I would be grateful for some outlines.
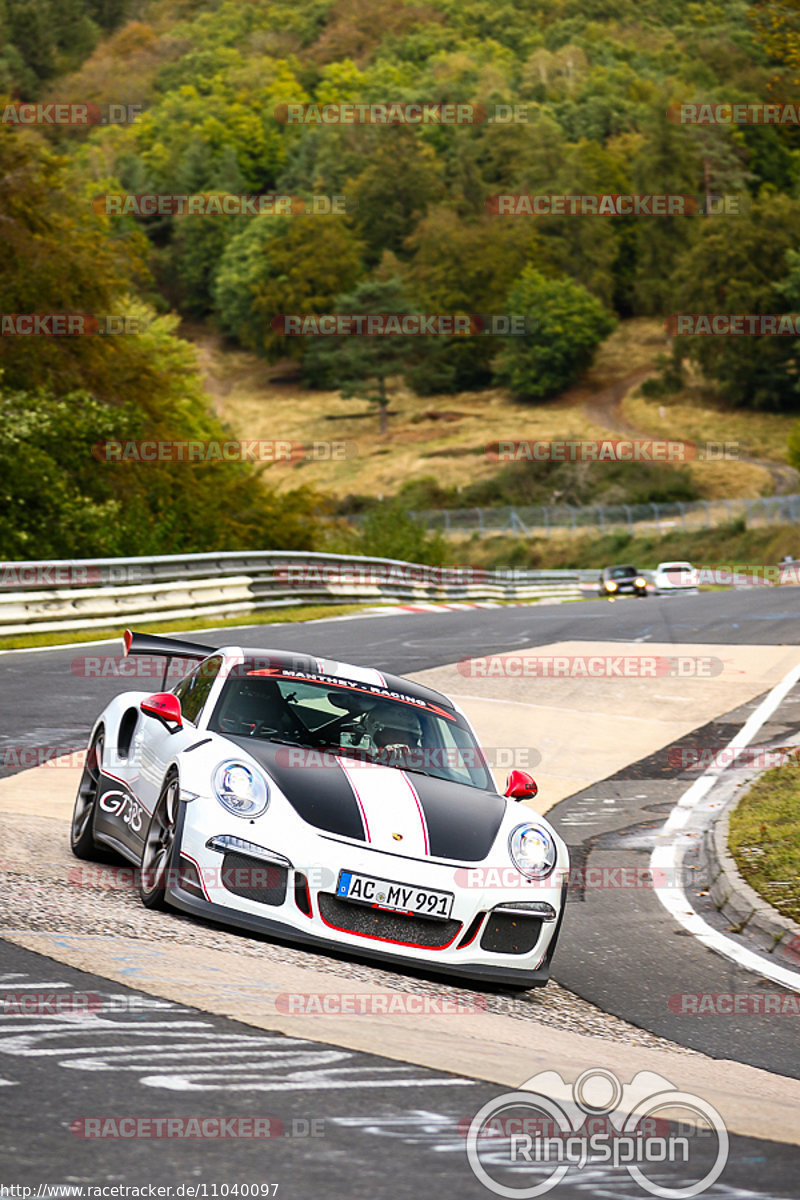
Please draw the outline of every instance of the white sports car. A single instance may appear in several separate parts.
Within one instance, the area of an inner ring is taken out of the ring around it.
[[[444,695],[403,678],[305,654],[229,646],[219,649],[174,639],[127,632],[124,653],[165,658],[164,687],[171,658],[189,659],[193,667],[170,692],[123,692],[106,707],[94,725],[74,810],[70,845],[78,858],[92,858],[110,847],[138,866],[140,898],[150,908],[170,905],[193,914],[290,940],[427,967],[471,979],[530,987],[545,985],[563,916],[568,874],[568,849],[545,819],[515,802],[537,794],[532,777],[513,770],[501,796],[465,715]]]

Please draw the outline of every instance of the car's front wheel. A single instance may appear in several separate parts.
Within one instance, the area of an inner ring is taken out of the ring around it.
[[[152,909],[166,908],[166,891],[175,845],[180,787],[177,773],[171,773],[165,780],[146,832],[141,865],[139,889],[141,899],[145,906]]]
[[[88,750],[75,801],[70,834],[70,844],[73,855],[84,860],[96,860],[102,857],[102,851],[98,848],[93,831],[94,817],[100,789],[101,770],[104,742],[104,733],[101,728],[95,735]]]

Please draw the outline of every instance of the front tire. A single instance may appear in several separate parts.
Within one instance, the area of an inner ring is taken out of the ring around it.
[[[148,909],[163,909],[167,907],[166,898],[167,884],[175,847],[180,787],[177,773],[172,772],[165,780],[146,832],[140,874],[139,891],[142,902]]]
[[[81,860],[100,860],[103,855],[95,840],[93,831],[95,811],[100,790],[101,771],[104,741],[104,732],[101,728],[96,734],[88,750],[76,797],[70,833],[70,846],[73,854]]]

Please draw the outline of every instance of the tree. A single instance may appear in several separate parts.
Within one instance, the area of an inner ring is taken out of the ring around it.
[[[411,130],[401,127],[377,130],[374,148],[367,165],[349,188],[357,207],[353,220],[354,227],[368,247],[367,265],[375,265],[385,250],[401,254],[406,239],[431,204],[443,196],[442,168],[431,148],[419,140]]]
[[[794,201],[787,196],[765,195],[745,215],[703,219],[692,244],[680,259],[674,277],[674,312],[700,314],[775,314],[800,311],[800,274],[792,253],[800,243],[800,214]],[[800,408],[796,340],[786,336],[699,336],[675,338],[676,358],[689,357],[718,388],[727,401],[735,407],[790,411]]]
[[[527,267],[510,292],[507,303],[507,312],[525,315],[529,327],[524,336],[510,338],[497,359],[496,372],[498,380],[507,384],[515,395],[523,399],[545,399],[553,396],[570,384],[591,363],[596,346],[615,328],[615,318],[581,285],[566,277],[549,279],[533,267]]]
[[[263,215],[252,219],[245,230],[231,239],[220,262],[213,290],[216,311],[224,328],[235,336],[243,346],[273,359],[287,353],[298,358],[303,352],[297,338],[283,337],[273,326],[274,318],[288,314],[313,314],[329,312],[337,296],[351,288],[362,274],[361,247],[338,216],[299,215],[291,218],[279,218]]]
[[[304,378],[312,386],[339,387],[344,397],[357,397],[377,406],[379,417],[379,428],[382,435],[388,431],[387,412],[390,401],[388,382],[393,377],[406,375],[421,353],[420,338],[401,335],[353,335],[320,337],[307,348],[303,363]],[[337,299],[333,311],[342,314],[411,314],[416,311],[406,298],[401,281],[395,278],[386,281],[365,281],[352,292]]]
[[[443,206],[437,206],[419,224],[406,245],[415,253],[405,275],[410,293],[426,313],[500,315],[506,314],[506,296],[523,267],[541,255],[534,222],[524,219],[505,219],[483,213],[478,219],[463,220]],[[409,373],[409,382],[417,392],[458,391],[487,386],[492,380],[491,362],[498,349],[498,340],[491,336],[434,338],[428,354]]]

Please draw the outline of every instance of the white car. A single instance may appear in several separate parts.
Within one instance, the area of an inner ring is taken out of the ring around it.
[[[653,573],[653,581],[657,594],[680,592],[698,593],[699,576],[697,569],[688,562],[684,561],[660,562]]]
[[[93,727],[70,830],[72,851],[83,859],[109,847],[140,867],[139,892],[146,907],[173,907],[267,935],[414,964],[476,980],[532,987],[546,984],[563,914],[568,876],[568,849],[544,818],[517,803],[538,791],[531,776],[514,770],[501,796],[465,714],[446,696],[409,680],[307,654],[229,646],[219,649],[190,642],[127,632],[125,654],[187,659],[196,664],[170,692],[122,692],[104,709]]]

